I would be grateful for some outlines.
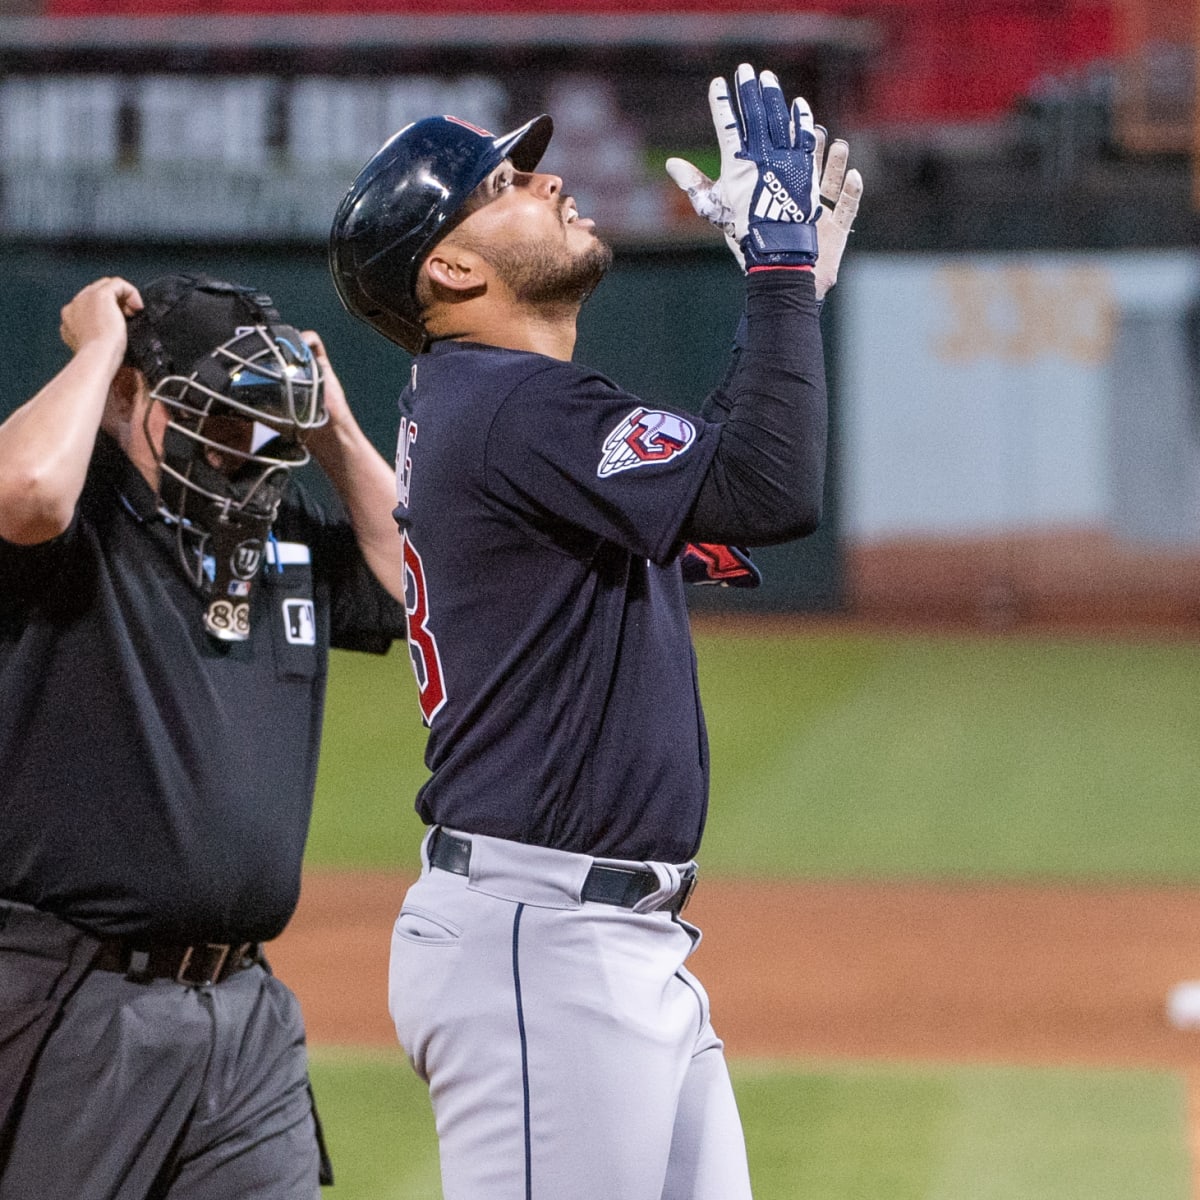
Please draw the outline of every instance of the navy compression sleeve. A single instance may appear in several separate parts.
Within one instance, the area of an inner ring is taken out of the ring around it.
[[[821,515],[827,447],[828,412],[818,306],[811,272],[765,270],[748,275],[744,341],[725,380],[706,402],[704,415],[721,423],[720,441],[682,533],[684,540],[754,546],[790,540],[814,532]]]

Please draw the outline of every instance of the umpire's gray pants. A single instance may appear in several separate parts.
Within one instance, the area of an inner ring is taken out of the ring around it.
[[[91,971],[67,1002],[36,1063],[0,1174],[0,1200],[311,1200],[318,1195],[318,1152],[308,1084],[304,1033],[298,1003],[289,989],[257,965],[211,987],[192,987],[165,980],[137,983],[116,972]],[[37,1003],[38,972],[0,943],[0,1004]]]

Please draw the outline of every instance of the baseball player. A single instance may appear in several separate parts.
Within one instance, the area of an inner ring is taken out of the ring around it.
[[[212,1200],[316,1197],[321,1153],[308,1084],[302,1020],[293,993],[269,973],[260,945],[280,933],[295,907],[312,797],[329,645],[383,653],[405,630],[400,584],[390,468],[358,428],[318,337],[285,324],[267,295],[200,275],[161,277],[140,290],[121,278],[98,279],[62,310],[62,336],[74,354],[65,368],[0,426],[0,787],[0,1200]],[[314,503],[292,476],[312,451],[339,492],[345,513]]]
[[[669,166],[699,212],[722,227],[746,273],[746,314],[728,375],[699,415],[665,408],[572,361],[579,307],[607,270],[611,253],[557,176],[536,171],[553,129],[544,115],[499,138],[451,117],[429,117],[402,130],[367,163],[334,216],[330,247],[333,278],[348,309],[416,356],[400,404],[396,514],[402,531],[409,637],[431,773],[416,802],[426,823],[421,876],[405,897],[391,940],[390,1008],[400,1042],[431,1091],[447,1200],[739,1200],[751,1194],[740,1120],[704,990],[685,965],[701,934],[682,918],[706,816],[709,762],[680,563],[688,544],[708,547],[697,561],[737,572],[738,556],[712,549],[785,541],[812,532],[820,518],[828,418],[817,304],[834,277],[862,185],[840,142],[831,147],[823,175],[831,216],[818,198],[823,142],[803,99],[788,105],[773,74],[739,66],[732,89],[718,78],[709,92],[723,163],[716,182],[679,159]]]

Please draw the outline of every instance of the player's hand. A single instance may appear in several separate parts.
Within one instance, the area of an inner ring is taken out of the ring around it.
[[[713,80],[709,89],[710,106],[721,154],[721,174],[715,183],[687,161],[673,157],[665,164],[673,180],[687,192],[696,212],[721,228],[743,267],[813,265],[817,258],[817,225],[820,209],[814,154],[816,143],[811,109],[801,97],[789,109],[774,73],[765,70],[757,78],[752,67],[742,63],[736,73],[733,97],[723,77]]]
[[[834,139],[825,154],[826,131],[823,127],[815,126],[816,146],[814,154],[820,177],[819,191],[822,207],[817,223],[819,254],[815,270],[815,287],[817,299],[822,299],[837,281],[839,267],[858,208],[863,189],[862,177],[857,169],[848,169],[849,146],[843,139]]]
[[[106,277],[94,281],[86,286],[61,309],[60,337],[74,354],[85,344],[106,343],[111,347],[118,361],[124,355],[127,336],[126,319],[143,308],[143,302],[135,286],[119,277]]]
[[[720,155],[720,170],[718,179],[713,181],[689,161],[676,157],[667,158],[665,167],[672,180],[686,193],[695,212],[723,231],[727,243],[740,267],[745,271],[745,262],[740,243],[748,227],[748,221],[741,222],[741,233],[731,197],[736,182],[744,190],[753,183],[751,167],[737,158],[742,142],[739,126],[730,103],[728,85],[723,77],[711,80],[708,94]]]

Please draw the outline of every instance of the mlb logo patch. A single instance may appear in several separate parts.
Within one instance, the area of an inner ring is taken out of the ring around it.
[[[695,427],[681,416],[659,410],[651,410],[639,407],[631,412],[606,438],[597,472],[601,479],[629,469],[666,462],[687,450],[696,437]]]
[[[286,641],[290,644],[312,646],[316,645],[315,612],[312,600],[291,598],[283,601],[282,606]]]

